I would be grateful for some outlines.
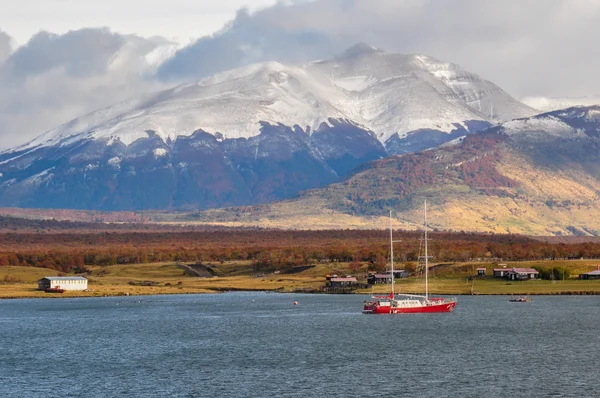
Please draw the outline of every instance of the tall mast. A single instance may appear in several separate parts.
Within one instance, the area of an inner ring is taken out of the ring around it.
[[[428,230],[427,221],[427,203],[425,199],[424,206],[424,229],[425,251],[425,280],[426,284],[425,289],[425,295],[426,301],[428,298],[428,238],[427,234]]]
[[[391,295],[393,298],[394,294],[394,285],[395,281],[394,274],[394,258],[393,247],[392,226],[392,212],[390,209],[389,214],[389,221],[390,243],[390,252],[391,274]]]

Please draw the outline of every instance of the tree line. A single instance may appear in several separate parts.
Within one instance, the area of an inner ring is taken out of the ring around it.
[[[206,262],[249,261],[257,268],[282,268],[292,265],[332,262],[369,263],[375,269],[384,268],[389,258],[388,231],[376,230],[284,231],[278,230],[243,230],[228,229],[214,231],[158,232],[49,233],[0,233],[0,266],[16,265],[42,267],[67,272],[78,272],[90,265],[108,265],[179,261],[184,262]],[[508,261],[577,258],[600,258],[600,243],[591,242],[567,243],[551,243],[517,235],[481,234],[461,232],[431,232],[430,237],[429,252],[435,262],[493,261]],[[394,245],[395,262],[416,262],[422,254],[421,233],[412,231],[394,231],[395,239],[402,240]]]

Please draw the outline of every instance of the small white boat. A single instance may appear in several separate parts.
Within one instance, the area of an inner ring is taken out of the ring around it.
[[[518,297],[509,299],[510,302],[531,302],[531,299],[529,297],[525,296],[522,296]]]

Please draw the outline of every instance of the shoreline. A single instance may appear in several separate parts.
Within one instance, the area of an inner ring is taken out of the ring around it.
[[[66,295],[54,293],[41,296],[26,295],[4,296],[0,296],[0,300],[46,299],[94,298],[121,297],[157,296],[166,295],[193,295],[220,294],[244,292],[290,294],[317,295],[354,295],[369,296],[375,293],[359,292],[338,293],[334,292],[318,292],[269,290],[261,289],[246,289],[234,288],[232,289],[217,289],[210,291],[163,292],[141,292],[134,294],[129,293],[121,294],[89,294],[85,295],[75,294],[68,294]],[[537,293],[441,293],[437,292],[429,295],[431,296],[505,296],[509,297],[514,296],[596,296],[600,295],[600,291],[558,291],[560,292]],[[400,296],[403,294],[395,293]]]

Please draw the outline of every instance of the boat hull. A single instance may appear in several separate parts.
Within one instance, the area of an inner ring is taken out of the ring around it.
[[[381,306],[377,305],[367,306],[363,307],[363,313],[368,314],[397,314],[420,313],[435,313],[452,312],[457,304],[454,300],[450,302],[435,303],[433,304],[409,307]]]
[[[64,293],[65,291],[64,289],[56,288],[47,288],[49,289],[45,289],[44,292],[49,293]]]

